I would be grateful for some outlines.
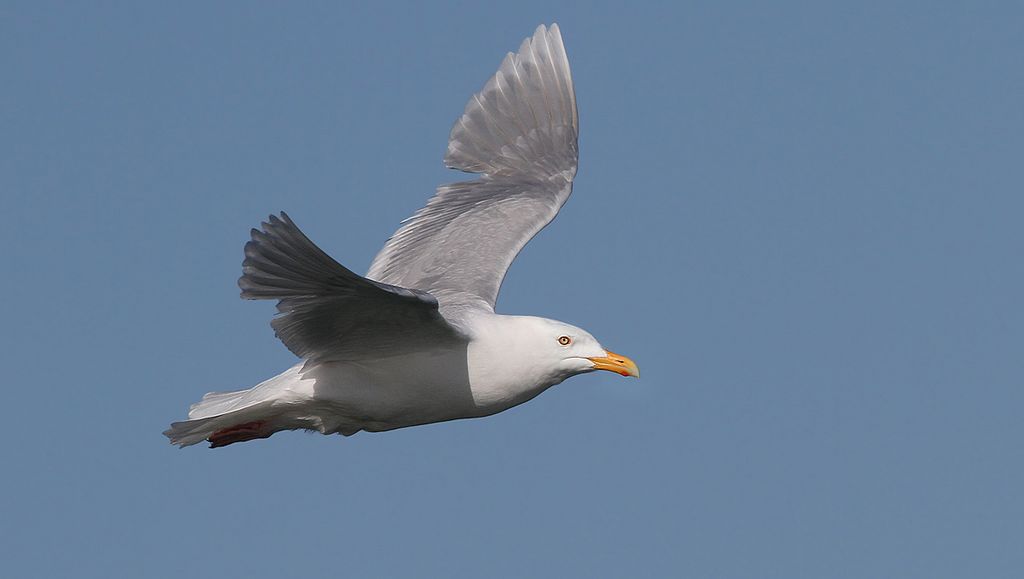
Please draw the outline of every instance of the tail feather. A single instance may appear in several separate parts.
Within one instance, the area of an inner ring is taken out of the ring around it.
[[[286,408],[302,396],[295,386],[302,381],[300,364],[248,390],[229,392],[210,392],[189,408],[189,420],[172,423],[170,428],[163,433],[173,444],[183,447],[207,441],[214,447],[257,438],[264,438],[279,430],[301,427],[285,416]],[[248,425],[259,423],[259,432],[249,432]]]
[[[205,441],[213,442],[216,434],[248,423],[261,422],[268,424],[274,412],[271,408],[273,403],[269,401],[235,411],[208,417],[192,419],[173,423],[163,434],[169,438],[171,443],[183,447],[190,446]]]
[[[252,405],[252,390],[241,390],[243,391],[219,392],[211,392],[204,395],[201,400],[191,405],[188,414],[190,419],[196,419],[207,418],[239,410]]]

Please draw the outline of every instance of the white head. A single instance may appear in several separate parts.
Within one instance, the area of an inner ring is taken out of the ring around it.
[[[574,375],[597,370],[612,371],[624,376],[639,377],[639,370],[636,364],[627,357],[608,351],[588,332],[572,325],[549,319],[525,316],[494,316],[496,322],[500,318],[500,325],[488,336],[487,343],[501,352],[501,359],[506,363],[514,363],[520,372],[527,371],[538,381],[554,384]]]

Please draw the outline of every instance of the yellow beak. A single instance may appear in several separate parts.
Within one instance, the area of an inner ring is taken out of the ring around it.
[[[594,357],[588,358],[594,365],[594,369],[601,370],[605,370],[617,373],[623,376],[631,376],[639,378],[639,369],[635,362],[627,357],[609,351],[605,357]]]

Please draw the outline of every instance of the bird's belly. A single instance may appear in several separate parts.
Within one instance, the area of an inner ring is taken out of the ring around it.
[[[369,361],[324,363],[308,371],[304,376],[315,378],[312,395],[313,402],[325,424],[337,423],[326,428],[344,432],[358,430],[379,431],[456,419],[480,417],[497,413],[532,399],[550,385],[539,378],[508,380],[510,373],[486,371],[481,372],[479,363],[470,370],[465,349],[426,352]]]
[[[313,396],[317,404],[327,406],[349,424],[370,432],[482,415],[475,404],[465,369],[465,357],[442,354],[419,354],[366,363],[348,362],[323,364],[312,370],[316,377]]]

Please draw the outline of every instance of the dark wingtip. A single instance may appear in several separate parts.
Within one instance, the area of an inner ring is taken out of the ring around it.
[[[237,285],[240,290],[240,298],[248,300],[250,299],[254,299],[250,292],[251,288],[251,284],[244,273],[237,281]]]
[[[267,225],[272,228],[280,225],[286,223],[281,219],[277,215],[271,214],[268,219]],[[283,211],[281,214],[283,215]]]

